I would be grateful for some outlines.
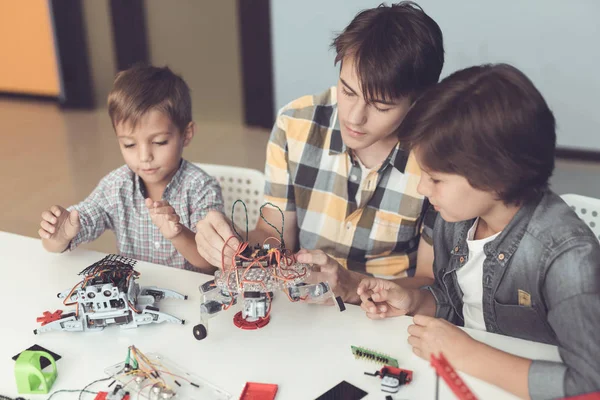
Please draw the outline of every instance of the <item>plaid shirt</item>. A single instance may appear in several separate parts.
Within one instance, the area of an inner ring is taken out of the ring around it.
[[[73,249],[82,243],[92,241],[98,237],[107,229],[113,230],[116,236],[119,253],[130,258],[185,269],[197,271],[176,249],[172,243],[164,237],[153,223],[143,200],[147,197],[143,182],[125,165],[106,175],[91,194],[82,202],[67,209],[77,209],[80,214],[81,231],[70,243],[69,250]],[[183,159],[178,170],[165,189],[162,199],[168,201],[178,214],[183,225],[195,232],[197,223],[211,210],[223,211],[223,203],[220,187],[215,179],[193,164]]]
[[[435,213],[429,213],[429,202],[416,191],[421,172],[413,155],[396,145],[379,168],[370,171],[366,179],[362,179],[361,167],[342,141],[337,114],[336,88],[332,87],[321,95],[301,97],[281,109],[267,147],[265,200],[287,211],[295,211],[297,215],[300,248],[321,249],[339,261],[342,266],[358,272],[391,277],[412,276],[416,265],[416,255],[421,232],[430,244]],[[361,190],[360,204],[356,204],[356,192]]]

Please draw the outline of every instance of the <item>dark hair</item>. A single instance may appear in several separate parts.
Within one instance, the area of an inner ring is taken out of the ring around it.
[[[174,73],[167,67],[158,67],[142,65],[135,65],[129,69],[118,73],[115,79],[113,87],[108,96],[108,112],[114,126],[128,122],[135,126],[146,113],[152,110],[159,110],[169,117],[182,134],[192,120],[190,89],[183,79]]]
[[[357,14],[345,30],[334,39],[332,46],[336,52],[335,65],[347,56],[354,57],[357,75],[366,101],[380,100],[389,101],[404,97],[415,98],[426,88],[438,82],[444,62],[443,38],[441,30],[437,23],[425,13],[421,7],[409,0],[388,6],[382,4],[376,8],[364,10]]]
[[[543,97],[533,84],[521,71],[510,65],[498,64],[477,66],[457,71],[424,93],[414,104],[401,124],[398,134],[400,139],[416,150],[423,168],[439,172],[457,174],[466,178],[472,187],[497,193],[499,199],[508,204],[520,204],[534,198],[548,188],[548,182],[554,168],[556,137],[554,116]]]

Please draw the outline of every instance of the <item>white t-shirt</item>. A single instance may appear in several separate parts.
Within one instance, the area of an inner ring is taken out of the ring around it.
[[[457,279],[463,293],[463,312],[465,327],[475,329],[486,331],[486,327],[484,321],[482,300],[483,292],[483,264],[486,257],[484,250],[484,245],[492,241],[501,233],[499,232],[489,237],[479,240],[473,240],[479,220],[478,218],[469,230],[467,238],[467,244],[469,252],[467,261],[462,267],[457,270]]]

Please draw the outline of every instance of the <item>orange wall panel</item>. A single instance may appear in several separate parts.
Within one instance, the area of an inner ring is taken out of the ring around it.
[[[60,92],[60,86],[57,55],[55,50],[49,4],[48,0],[30,0],[24,1],[0,0],[0,92],[8,92],[52,96],[58,96]]]

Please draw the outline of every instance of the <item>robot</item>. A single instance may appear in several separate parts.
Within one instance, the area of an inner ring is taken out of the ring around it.
[[[156,303],[165,298],[173,298],[187,300],[187,296],[171,290],[152,286],[148,287],[140,287],[136,280],[141,275],[133,269],[137,261],[118,255],[111,254],[78,273],[84,278],[71,289],[58,293],[57,297],[63,300],[65,306],[76,306],[75,312],[63,314],[61,310],[51,313],[46,311],[43,316],[36,319],[42,326],[34,330],[34,335],[54,330],[63,331],[99,331],[110,325],[119,325],[123,328],[136,328],[141,325],[166,322],[182,324],[186,322],[174,316],[159,311]]]
[[[247,240],[248,236],[246,231],[246,241],[241,241],[232,259],[227,263],[223,254],[221,269],[215,272],[215,279],[200,286],[201,300],[200,313],[202,322],[193,328],[194,337],[200,341],[208,336],[208,320],[220,312],[227,310],[236,304],[241,295],[241,310],[234,317],[234,324],[241,329],[251,330],[261,328],[269,323],[272,299],[276,290],[285,293],[291,302],[309,300],[313,302],[320,302],[332,298],[340,311],[345,311],[345,306],[340,297],[335,296],[328,283],[308,284],[304,283],[310,274],[310,266],[296,262],[295,257],[290,250],[285,248],[282,232],[275,228],[280,235],[280,239],[272,238],[279,243],[274,246],[268,243],[251,246]],[[278,209],[269,202],[261,207],[260,215],[263,219],[262,208],[269,204]],[[229,241],[237,236],[231,236],[223,247],[227,247]],[[242,237],[236,232],[234,224],[233,228],[239,238]],[[234,220],[233,213],[234,204],[232,210],[232,221]]]
[[[215,279],[207,282],[200,286],[201,298],[200,314],[202,322],[193,328],[194,337],[200,341],[208,336],[208,320],[220,312],[226,310],[237,304],[240,294],[242,299],[241,310],[233,317],[234,324],[241,329],[251,330],[261,328],[268,324],[270,320],[271,305],[275,291],[284,292],[291,301],[309,300],[313,302],[321,302],[331,297],[342,312],[346,309],[340,297],[335,296],[326,282],[308,285],[304,282],[310,274],[310,267],[304,264],[296,263],[295,258],[284,247],[272,247],[268,244],[251,246],[246,242],[242,242],[230,267],[215,272]]]

